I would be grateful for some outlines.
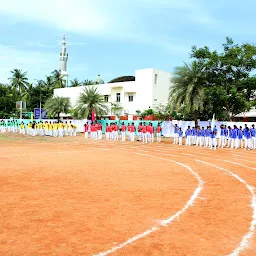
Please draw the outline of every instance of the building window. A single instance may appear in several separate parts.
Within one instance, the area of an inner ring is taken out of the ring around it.
[[[108,95],[104,95],[104,101],[107,102],[108,102],[109,96]]]
[[[155,74],[155,78],[154,83],[157,84],[157,80],[158,76],[159,75]]]
[[[131,95],[128,95],[128,98],[129,102],[133,102],[133,97],[135,96]]]
[[[120,93],[116,93],[116,102],[120,102],[120,97],[121,99]]]

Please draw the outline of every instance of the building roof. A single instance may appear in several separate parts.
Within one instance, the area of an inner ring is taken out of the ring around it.
[[[244,112],[237,115],[234,117],[256,117],[256,109],[252,109],[248,112]]]
[[[135,81],[135,76],[122,76],[115,78],[108,82],[109,83],[125,82],[131,81]]]

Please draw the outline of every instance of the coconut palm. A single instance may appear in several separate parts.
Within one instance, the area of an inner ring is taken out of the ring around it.
[[[44,82],[44,87],[48,89],[51,89],[53,87],[54,83],[54,77],[52,76],[46,76],[46,78]]]
[[[174,76],[171,80],[172,84],[169,91],[169,98],[170,102],[171,110],[175,110],[178,111],[184,108],[186,112],[190,113],[192,112],[194,116],[194,120],[197,126],[197,122],[199,111],[203,109],[204,97],[205,99],[204,89],[205,79],[202,70],[203,70],[203,66],[194,61],[190,64],[185,63],[185,65],[181,67],[176,67],[174,74]]]
[[[65,82],[61,73],[59,72],[61,71],[55,70],[52,73],[53,80],[53,84],[55,88],[64,88],[65,86]]]
[[[19,98],[21,101],[22,97],[22,93],[25,92],[29,84],[28,82],[27,73],[22,71],[23,70],[17,69],[15,69],[11,71],[12,76],[9,79],[11,83],[11,86],[19,91]]]
[[[81,83],[86,86],[87,85],[92,85],[95,83],[91,80],[86,79],[86,80],[83,81],[85,82]]]
[[[81,86],[82,83],[80,82],[79,81],[76,77],[75,79],[70,81],[70,87],[77,87]]]
[[[97,88],[93,86],[94,87],[88,87],[84,88],[82,93],[80,95],[77,102],[76,112],[78,117],[81,118],[86,118],[91,114],[93,109],[94,109],[94,113],[98,116],[106,115],[107,114],[109,109],[108,108],[104,101],[104,97],[100,94]]]
[[[29,106],[31,102],[31,97],[33,93],[34,87],[33,89],[33,84],[28,84],[26,90],[24,94],[24,98],[27,103],[27,106]]]
[[[47,116],[52,117],[56,117],[57,115],[58,121],[60,118],[60,113],[64,113],[66,114],[70,113],[71,109],[71,105],[70,100],[69,98],[54,96],[54,97],[47,99],[46,103],[45,101],[44,109],[47,113]]]

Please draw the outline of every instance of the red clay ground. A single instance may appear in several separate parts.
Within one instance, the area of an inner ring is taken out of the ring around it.
[[[144,145],[140,143],[86,140],[81,136],[74,138],[34,138],[15,135],[0,135],[0,255],[6,256],[93,255],[196,255],[237,255],[256,256],[255,222],[253,223],[253,208],[251,202],[253,195],[250,190],[256,187],[256,152],[224,149],[213,151],[207,149],[172,145],[170,139],[164,142]],[[193,198],[193,204],[188,203],[199,186],[198,179],[192,172],[197,173],[203,182],[200,193]],[[143,233],[153,227],[159,229],[134,241],[128,239]],[[168,218],[182,210],[178,217],[173,219],[167,226],[161,226],[160,221]],[[244,243],[243,238],[247,233],[248,238]]]

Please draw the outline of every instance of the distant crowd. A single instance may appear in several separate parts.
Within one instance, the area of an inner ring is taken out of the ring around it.
[[[212,127],[208,125],[206,128],[198,126],[194,127],[188,126],[184,131],[176,123],[173,127],[174,132],[173,135],[174,139],[173,144],[203,147],[214,149],[227,147],[233,149],[243,148],[249,150],[256,150],[256,131],[254,123],[250,128],[246,124],[242,127],[221,125],[217,139],[217,130],[216,126]],[[0,123],[0,133],[19,133],[23,135],[37,136],[50,136],[55,137],[76,136],[77,130],[77,126],[70,121],[61,122],[41,121],[32,121],[27,124],[13,120],[6,121],[2,120]],[[161,142],[162,134],[162,129],[160,123],[155,127],[150,123],[140,122],[137,128],[133,122],[126,124],[123,122],[119,127],[117,123],[107,124],[106,123],[104,139],[118,141],[118,140],[125,141],[127,140],[133,142],[136,140],[144,143]],[[90,138],[94,140],[99,140],[103,139],[103,128],[101,123],[96,121],[96,122],[84,124],[84,136],[86,139]]]
[[[118,141],[119,139],[122,141],[126,141],[127,138],[128,140],[129,141],[134,142],[135,140],[135,134],[137,134],[137,141],[142,141],[143,143],[154,142],[156,135],[156,140],[157,142],[161,142],[161,135],[162,129],[159,123],[155,130],[151,122],[147,126],[145,122],[143,123],[139,123],[138,127],[135,126],[133,122],[126,125],[125,126],[124,122],[119,126],[116,124],[118,123],[106,124],[105,133],[105,139],[108,140],[113,140]],[[100,123],[95,122],[91,124],[87,123],[84,126],[85,138],[88,138],[89,131],[90,133],[90,138],[95,140],[99,140],[102,139],[102,127],[101,123]]]
[[[192,146],[204,147],[216,150],[218,148],[225,148],[225,147],[233,149],[243,148],[249,150],[256,150],[256,130],[254,124],[249,128],[247,125],[238,127],[235,124],[233,127],[224,125],[220,125],[220,133],[217,139],[217,127],[206,126],[206,128],[198,126],[194,127],[188,126],[184,132],[176,123],[173,127],[174,131],[174,140],[173,144]],[[134,123],[130,123],[126,126],[123,121],[120,127],[115,123],[109,124],[111,125],[106,124],[105,139],[108,140],[119,140],[124,141],[127,139],[133,143],[135,140],[135,134],[137,134],[137,141],[142,141],[142,143],[154,142],[156,137],[156,142],[161,142],[162,134],[162,129],[159,123],[156,129],[151,123],[147,124],[144,122],[139,123],[138,127],[135,127]],[[96,122],[92,124],[86,123],[84,126],[85,138],[87,138],[90,131],[90,138],[95,140],[102,139],[102,125]]]
[[[16,121],[12,120],[6,122],[3,120],[1,121],[0,122],[0,132],[3,133],[7,132],[10,133],[19,133],[23,135],[38,136],[36,135],[43,136],[61,137],[66,136],[76,136],[77,131],[77,127],[70,121],[71,122],[58,122],[44,121],[46,122],[41,121],[35,122],[37,121],[32,121],[27,124],[21,121],[21,122]]]

